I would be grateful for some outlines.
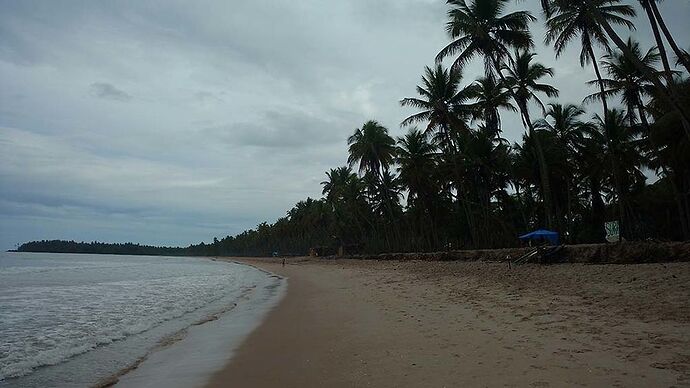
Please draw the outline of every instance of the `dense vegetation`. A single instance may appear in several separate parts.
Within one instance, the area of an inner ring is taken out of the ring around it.
[[[23,252],[42,252],[65,253],[113,254],[142,255],[187,255],[189,248],[164,247],[151,246],[129,243],[121,243],[81,242],[57,240],[43,240],[30,242],[21,245],[17,250]]]
[[[681,240],[690,239],[690,82],[687,78],[690,58],[670,34],[654,0],[639,0],[640,8],[619,0],[542,0],[545,40],[559,56],[567,46],[579,46],[581,66],[592,66],[597,77],[589,83],[598,91],[581,102],[557,102],[559,90],[548,82],[556,71],[539,63],[529,27],[538,20],[528,11],[507,12],[508,0],[450,0],[446,28],[450,41],[438,54],[435,65],[426,68],[414,96],[402,99],[401,104],[419,111],[401,122],[408,132],[397,140],[376,120],[367,121],[350,136],[348,164],[326,171],[322,198],[301,201],[273,224],[263,223],[243,233],[183,249],[186,254],[266,255],[274,251],[287,254],[304,254],[314,246],[330,252],[342,245],[346,252],[426,251],[446,249],[516,246],[518,234],[541,226],[559,231],[566,243],[603,242],[605,221],[619,221],[623,238],[630,240],[651,238]],[[642,11],[654,34],[656,47],[643,47],[618,33],[632,28],[637,9]],[[506,112],[518,113],[525,130],[520,142],[512,144],[502,137],[502,116]],[[485,71],[479,79],[467,79],[462,69],[472,60],[483,60]],[[595,114],[587,114],[582,104],[588,104]],[[449,69],[442,65],[447,58],[453,60]],[[656,177],[647,181],[645,173]]]

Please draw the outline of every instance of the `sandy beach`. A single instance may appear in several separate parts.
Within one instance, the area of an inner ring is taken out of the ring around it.
[[[383,387],[527,386],[618,386],[633,387],[690,386],[690,263],[619,265],[562,264],[549,266],[527,265],[509,268],[506,263],[482,262],[446,262],[290,259],[285,267],[270,259],[241,260],[289,278],[286,297],[240,347],[229,363],[209,381],[208,387],[345,387],[360,386]]]

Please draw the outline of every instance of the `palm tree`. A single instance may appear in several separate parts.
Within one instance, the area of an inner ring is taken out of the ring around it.
[[[453,179],[444,179],[448,184],[445,188],[449,197],[453,199],[453,189],[455,189],[456,198],[460,200],[461,182],[457,154],[459,145],[458,140],[461,134],[469,130],[467,120],[470,112],[464,103],[467,99],[467,88],[460,88],[459,84],[462,78],[460,70],[456,68],[445,69],[438,63],[434,69],[427,67],[422,80],[422,85],[417,87],[417,92],[421,98],[406,98],[400,101],[402,106],[412,106],[423,110],[405,119],[400,125],[403,126],[418,122],[428,123],[424,133],[443,150],[444,155],[439,164],[439,169],[445,173],[444,178],[451,175]]]
[[[497,137],[490,131],[480,126],[479,128],[463,134],[459,156],[459,161],[462,180],[464,184],[462,188],[462,194],[465,198],[465,203],[472,206],[467,206],[465,212],[470,216],[474,231],[470,231],[474,242],[482,247],[490,247],[496,237],[495,228],[499,223],[493,216],[493,199],[501,195],[508,182],[509,159],[508,154],[509,147],[503,139]]]
[[[687,57],[687,53],[677,45],[664,20],[657,6],[658,0],[639,0],[640,4],[647,14],[661,57],[669,84],[673,82],[671,75],[668,59],[661,35],[659,31],[659,27],[661,28],[665,37],[675,54],[681,64],[690,72],[690,61]]]
[[[376,121],[370,120],[365,123],[362,128],[356,129],[353,135],[348,138],[349,152],[348,162],[351,166],[359,162],[359,172],[369,172],[380,178],[393,162],[395,154],[395,141],[392,137],[388,135],[388,130]]]
[[[550,0],[548,16],[550,21],[560,15],[569,15],[570,20],[565,19],[555,23],[554,30],[557,35],[560,28],[571,33],[561,34],[564,41],[569,41],[578,35],[578,29],[568,28],[572,23],[582,22],[590,26],[590,31],[604,31],[608,37],[638,69],[659,91],[659,97],[665,99],[669,105],[678,111],[686,136],[690,137],[690,111],[682,102],[677,90],[671,85],[664,85],[656,74],[650,71],[634,54],[614,29],[615,25],[624,26],[633,29],[634,25],[626,18],[636,16],[635,9],[628,5],[622,5],[620,0]],[[547,36],[552,29],[547,20]],[[656,4],[651,2],[652,10],[656,9]],[[682,56],[683,52],[676,54]]]
[[[503,14],[510,0],[471,0],[469,6],[466,0],[447,0],[452,7],[448,12],[448,21],[446,25],[446,30],[452,41],[437,54],[436,61],[441,62],[445,57],[457,55],[452,66],[456,68],[461,68],[476,56],[482,56],[484,60],[485,70],[487,77],[498,75],[505,59],[509,57],[511,49],[527,49],[532,47],[533,43],[529,29],[529,23],[537,20],[528,11],[520,11]]]
[[[605,205],[602,197],[602,193],[606,168],[604,158],[604,146],[602,137],[594,126],[585,126],[587,132],[590,136],[585,137],[577,153],[578,162],[576,166],[576,171],[589,195],[590,203],[589,210],[589,215],[585,224],[585,228],[589,229],[590,239],[595,242],[600,242],[604,241]]]
[[[503,15],[509,0],[474,0],[468,5],[466,0],[448,0],[447,3],[453,6],[448,12],[448,19],[446,30],[453,41],[440,51],[436,58],[438,63],[448,56],[458,54],[454,62],[454,67],[461,67],[478,55],[483,56],[487,77],[499,76],[505,85],[509,85],[501,71],[506,68],[504,61],[510,57],[510,49],[527,49],[532,47],[533,43],[529,28],[529,23],[537,20],[528,11],[518,11]],[[547,168],[541,147],[538,147],[539,159],[543,177],[543,193],[546,214],[547,226],[551,226],[551,202]],[[527,102],[532,99],[534,93],[529,93],[525,96],[517,96],[515,91],[527,89],[520,89],[519,84],[514,84],[517,89],[509,87],[511,95],[516,102],[523,118],[523,122],[528,129],[533,132],[533,127],[527,109]],[[546,74],[536,74],[539,78]],[[532,59],[530,55],[527,64]],[[538,73],[540,68],[534,68]],[[536,86],[541,89],[541,84]],[[549,95],[554,92],[549,90]],[[541,66],[541,70],[546,69]]]
[[[571,1],[555,1],[554,6],[550,8],[549,18],[546,22],[547,32],[545,36],[545,44],[553,43],[557,58],[561,55],[572,40],[580,37],[581,42],[580,63],[583,68],[587,64],[592,63],[598,80],[604,112],[608,111],[608,106],[600,72],[593,46],[596,44],[606,50],[610,49],[606,32],[600,22],[592,15],[593,9],[598,13],[599,17],[613,24],[633,28],[633,23],[624,18],[635,14],[633,8],[629,6],[616,4],[618,1],[606,0],[575,0]]]
[[[425,74],[422,78],[422,85],[417,87],[418,98],[405,98],[400,101],[401,106],[409,106],[423,110],[406,118],[400,125],[405,126],[419,122],[427,123],[426,134],[437,133],[441,144],[447,151],[454,148],[454,133],[467,129],[465,121],[458,117],[464,115],[462,104],[467,98],[466,89],[460,89],[461,73],[458,69],[445,69],[438,63],[434,69],[425,66]]]
[[[548,103],[544,118],[535,122],[535,127],[547,130],[555,134],[558,139],[563,143],[571,154],[574,155],[583,138],[583,128],[586,124],[581,120],[581,116],[585,113],[584,109],[574,104],[568,104],[564,105],[557,103]]]
[[[393,174],[389,171],[384,171],[380,179],[380,183],[376,186],[372,196],[373,202],[373,208],[374,212],[382,216],[387,215],[388,221],[394,221],[394,219],[399,217],[402,213],[399,200],[402,195],[400,189],[399,182]]]
[[[366,231],[362,224],[362,220],[371,227],[373,227],[366,202],[363,197],[364,187],[363,183],[348,165],[331,170],[325,174],[329,178],[321,183],[326,200],[329,204],[336,217],[335,223],[340,238],[353,233],[350,229],[354,225],[361,238],[365,235]]]
[[[553,69],[545,67],[540,63],[531,63],[536,54],[525,51],[517,51],[510,66],[504,66],[502,70],[506,71],[505,81],[512,93],[514,99],[521,113],[524,126],[528,130],[530,137],[534,138],[540,168],[547,227],[551,227],[553,223],[551,203],[551,191],[549,179],[548,166],[545,160],[544,153],[538,137],[534,135],[534,126],[530,117],[528,104],[535,101],[543,110],[544,106],[537,94],[542,93],[549,97],[558,97],[558,90],[549,85],[537,82],[545,76],[553,76]]]
[[[658,48],[664,71],[664,75],[666,78],[667,86],[674,82],[673,81],[671,69],[666,51],[665,45],[662,39],[657,22],[650,4],[655,0],[638,0],[641,6],[647,15],[656,42],[657,50]]]
[[[644,97],[650,96],[653,86],[627,57],[621,52],[616,50],[603,57],[602,64],[609,77],[595,81],[589,83],[597,83],[603,88],[602,92],[595,93],[585,98],[585,101],[589,101],[619,95],[623,103],[627,108],[628,119],[632,127],[635,122],[636,118],[635,112],[637,112],[642,123],[648,130],[649,126],[643,101]],[[637,58],[652,72],[658,73],[654,66],[659,61],[660,55],[654,46],[643,55],[638,43],[629,38],[627,45]]]
[[[326,172],[327,180],[321,182],[323,189],[322,194],[326,196],[327,201],[333,203],[344,200],[348,193],[348,188],[358,179],[356,175],[349,166],[343,166]]]
[[[639,138],[640,132],[626,126],[627,116],[625,111],[613,109],[603,118],[598,115],[594,115],[594,130],[589,134],[595,139],[603,144],[604,166],[607,170],[617,201],[619,212],[619,220],[621,228],[621,235],[626,232],[631,232],[627,214],[628,194],[631,187],[644,182],[645,178],[640,169],[643,160],[640,148],[641,142]]]
[[[654,119],[649,136],[649,145],[651,149],[648,155],[652,166],[657,172],[662,171],[664,176],[670,181],[673,191],[679,219],[681,235],[685,240],[690,239],[690,140],[682,135],[679,116],[664,100],[659,98],[655,93],[649,103],[649,110]],[[684,102],[690,104],[690,79],[684,79],[677,84]]]
[[[403,137],[399,137],[397,141],[397,155],[396,162],[398,166],[399,179],[407,188],[409,192],[408,202],[416,200],[426,200],[430,199],[434,191],[433,172],[437,165],[436,158],[437,146],[434,141],[429,141],[427,134],[414,128],[408,131]]]
[[[580,107],[572,104],[563,105],[556,103],[549,103],[544,118],[535,122],[535,127],[552,133],[559,144],[559,149],[563,149],[565,158],[560,158],[565,160],[565,170],[566,175],[563,180],[565,183],[567,222],[567,228],[569,231],[572,224],[572,219],[573,203],[577,194],[573,177],[575,168],[578,163],[578,151],[583,144],[585,127],[588,125],[581,120],[581,116],[586,112]]]
[[[475,101],[467,105],[473,115],[473,119],[479,119],[483,120],[485,128],[494,136],[499,136],[501,129],[501,121],[499,112],[501,109],[514,112],[518,111],[510,102],[511,96],[509,91],[502,82],[496,82],[495,78],[491,77],[482,77],[467,88],[467,96]]]

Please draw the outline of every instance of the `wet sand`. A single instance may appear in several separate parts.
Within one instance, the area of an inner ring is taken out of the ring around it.
[[[623,386],[627,387],[690,386],[690,263],[623,265],[594,265],[568,264],[547,266],[527,265],[510,268],[505,264],[484,262],[410,262],[289,260],[284,268],[275,260],[246,260],[247,262],[289,278],[287,295],[240,347],[229,363],[210,380],[208,387],[368,387],[536,386]]]

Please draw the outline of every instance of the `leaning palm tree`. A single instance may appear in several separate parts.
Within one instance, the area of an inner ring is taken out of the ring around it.
[[[677,90],[671,85],[664,85],[658,75],[650,71],[635,55],[616,31],[615,26],[623,26],[631,29],[635,27],[629,19],[636,15],[635,9],[628,5],[621,4],[621,0],[550,0],[549,17],[547,24],[547,35],[551,33],[562,36],[562,40],[567,42],[580,35],[577,29],[569,27],[576,25],[578,22],[589,26],[589,31],[602,31],[606,34],[599,43],[612,41],[644,76],[649,81],[659,90],[659,96],[664,99],[679,113],[686,134],[690,139],[690,109],[683,104]],[[654,9],[657,5],[650,3]],[[555,22],[549,24],[555,18]]]
[[[687,53],[678,46],[668,28],[657,6],[658,0],[639,0],[640,4],[647,14],[657,46],[659,49],[666,74],[669,83],[672,82],[670,68],[668,61],[668,59],[659,28],[663,31],[664,36],[681,64],[685,67],[687,71],[690,71],[690,61],[687,57]]]
[[[670,64],[666,50],[659,28],[656,18],[650,4],[656,0],[638,0],[641,6],[647,15],[655,40],[657,48],[659,52],[663,67],[667,85],[670,85],[673,81]]]
[[[645,128],[649,128],[643,98],[651,95],[653,86],[627,57],[621,52],[616,50],[603,57],[602,64],[609,77],[595,81],[589,83],[597,83],[605,89],[601,92],[595,93],[585,98],[585,102],[613,96],[620,96],[623,103],[627,109],[628,119],[631,126],[637,121],[636,112]],[[651,72],[658,73],[655,67],[660,58],[659,52],[653,47],[643,54],[638,43],[629,38],[626,44],[634,54]]]
[[[545,160],[544,151],[540,143],[539,137],[534,135],[534,128],[529,111],[529,103],[536,102],[544,111],[544,106],[537,93],[543,94],[549,97],[555,97],[559,94],[557,89],[547,84],[539,83],[540,79],[547,76],[553,77],[553,69],[546,67],[539,63],[531,63],[536,54],[525,51],[517,51],[510,66],[503,66],[502,70],[506,70],[505,82],[510,89],[515,102],[521,113],[523,123],[531,138],[535,139],[535,145],[539,164],[547,226],[551,228],[553,221],[551,203],[551,191],[547,164]]]
[[[395,154],[395,140],[388,134],[388,130],[376,121],[370,120],[365,123],[362,128],[356,129],[353,135],[348,138],[349,152],[348,162],[351,166],[359,163],[359,172],[368,172],[380,178],[393,162]]]
[[[455,145],[453,140],[457,132],[468,129],[462,117],[465,113],[462,105],[467,98],[466,89],[460,89],[462,74],[458,69],[445,69],[438,63],[434,68],[425,67],[425,74],[422,78],[422,85],[417,87],[417,92],[420,97],[414,98],[405,98],[400,101],[400,105],[413,107],[422,110],[404,119],[400,126],[405,126],[419,122],[427,123],[426,134],[436,134],[441,144],[447,151],[454,149]]]
[[[634,11],[631,6],[614,4],[618,1],[604,0],[575,0],[571,2],[564,2],[556,1],[556,6],[550,8],[551,12],[546,24],[547,32],[545,36],[545,44],[553,43],[557,58],[561,55],[571,41],[579,37],[581,42],[580,65],[583,67],[591,62],[597,77],[604,112],[608,111],[608,106],[601,75],[597,62],[597,57],[594,51],[594,44],[605,50],[610,50],[607,34],[603,27],[592,15],[592,9],[596,9],[601,18],[610,23],[626,27],[633,28],[633,24],[626,17],[634,16]]]

